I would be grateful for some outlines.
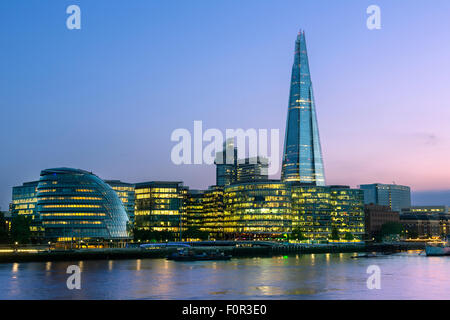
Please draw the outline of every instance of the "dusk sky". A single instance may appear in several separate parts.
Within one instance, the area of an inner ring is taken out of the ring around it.
[[[92,171],[102,178],[134,182],[157,180],[177,180],[192,188],[204,188],[215,183],[215,167],[211,165],[174,165],[171,161],[171,133],[179,127],[193,131],[193,120],[202,120],[204,129],[280,129],[280,158],[288,105],[290,79],[296,35],[299,29],[305,30],[322,146],[327,184],[357,185],[377,182],[409,185],[415,191],[413,199],[418,204],[450,204],[450,19],[450,1],[378,0],[313,1],[289,0],[159,0],[101,0],[67,1],[37,0],[19,1],[0,1],[0,207],[6,211],[11,200],[11,187],[27,181],[37,180],[42,169],[66,166]],[[67,30],[66,7],[75,3],[81,7],[81,30]],[[381,7],[381,30],[368,30],[366,8],[373,3]]]

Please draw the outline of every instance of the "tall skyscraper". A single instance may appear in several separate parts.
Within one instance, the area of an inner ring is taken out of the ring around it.
[[[234,145],[234,137],[226,140],[223,144],[223,150],[217,153],[215,162],[216,166],[216,185],[221,186],[226,186],[231,184],[235,182],[236,178],[237,156],[237,149]]]
[[[245,182],[268,180],[268,159],[260,156],[242,159],[238,159],[238,150],[234,143],[234,138],[229,138],[224,142],[222,151],[216,153],[216,158],[215,162],[216,166],[216,185],[221,186],[227,186],[231,184]]]
[[[315,106],[311,79],[304,31],[300,31],[297,38],[295,48],[295,56],[292,71],[289,103],[285,139],[282,169],[282,181],[293,181],[321,186],[325,185],[324,169],[319,134]]]

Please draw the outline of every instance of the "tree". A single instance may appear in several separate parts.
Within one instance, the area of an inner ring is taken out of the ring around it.
[[[1,211],[0,214],[0,243],[8,243],[9,241],[9,232],[8,227],[6,221],[5,217],[4,219],[4,215]]]
[[[17,242],[21,244],[30,243],[31,235],[30,226],[31,222],[31,218],[21,215],[16,215],[18,216],[12,218],[11,227],[11,239],[13,242]]]
[[[330,240],[340,240],[339,232],[337,228],[336,227],[332,227],[331,236],[330,235]]]
[[[401,223],[395,222],[386,222],[388,223],[384,223],[381,228],[381,235],[382,237],[392,235],[398,235],[402,234],[403,230],[403,226]]]
[[[296,240],[300,241],[308,239],[304,236],[304,235],[302,231],[298,227],[294,229],[293,229],[291,233],[288,235],[288,239],[291,240]]]
[[[354,237],[352,233],[348,232],[347,231],[344,237],[344,238],[346,241],[350,241],[354,240]]]

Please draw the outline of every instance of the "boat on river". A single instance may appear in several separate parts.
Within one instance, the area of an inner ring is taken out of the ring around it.
[[[233,257],[231,255],[227,255],[222,252],[218,252],[220,251],[206,253],[206,252],[199,254],[191,250],[181,249],[183,250],[178,250],[178,251],[167,256],[167,260],[180,261],[198,261],[229,260]]]
[[[447,241],[443,241],[434,243],[429,243],[426,245],[425,252],[427,256],[450,256],[450,242],[448,238]]]

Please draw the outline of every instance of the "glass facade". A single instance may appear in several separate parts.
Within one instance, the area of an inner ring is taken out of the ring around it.
[[[154,181],[152,182],[137,183],[135,186],[135,229],[142,231],[164,231],[173,233],[179,236],[182,225],[182,216],[185,209],[185,202],[187,195],[187,189],[183,187],[181,182],[168,182]]]
[[[129,218],[131,224],[134,225],[135,198],[135,188],[133,184],[127,183],[117,180],[105,180],[106,183],[111,186],[111,187],[117,194],[119,198],[124,206]]]
[[[268,180],[268,159],[260,156],[242,159],[238,159],[238,151],[234,144],[234,138],[230,138],[224,143],[222,151],[216,154],[216,184],[219,186],[227,186],[236,183],[240,183],[256,181],[264,181]]]
[[[202,231],[205,231],[209,233],[211,239],[224,239],[224,229],[223,231],[224,223],[224,188],[219,186],[212,186],[208,188],[210,189],[204,191],[203,204],[203,214]]]
[[[303,183],[308,183],[324,187],[325,183],[324,169],[314,99],[304,32],[300,32],[296,41],[294,62],[292,70],[291,83],[284,149],[282,169],[282,181],[295,181]]]
[[[200,190],[189,190],[187,193],[187,197],[185,202],[183,220],[183,230],[189,228],[197,228],[199,229],[203,227],[204,209],[204,192]]]
[[[331,217],[332,227],[335,227],[343,238],[347,233],[351,233],[355,240],[362,240],[365,233],[364,198],[363,192],[359,189],[351,189],[346,186],[329,186],[331,195],[330,199],[332,207]]]
[[[31,222],[30,226],[31,236],[32,239],[37,239],[42,237],[44,232],[40,219],[37,208],[37,190],[39,181],[34,181],[30,182],[22,183],[22,186],[16,186],[12,188],[12,202],[10,206],[11,215],[14,217],[18,215],[22,215],[30,218]]]
[[[231,184],[236,181],[237,167],[237,149],[234,145],[234,139],[228,139],[223,145],[223,150],[217,153],[215,161],[216,167],[216,185],[221,186],[226,186]]]
[[[364,221],[364,211],[363,194],[361,190],[357,189],[351,189],[346,186],[313,186],[305,184],[291,183],[292,203],[292,229],[299,229],[306,239],[311,240],[326,240],[330,239],[333,228],[337,229],[339,235],[343,240],[347,233],[351,233],[355,240],[362,240],[365,232]]]
[[[224,232],[226,237],[230,239],[266,239],[281,238],[291,230],[292,221],[291,216],[291,210],[290,191],[289,186],[279,181],[267,181],[265,182],[257,182],[236,184],[226,187],[224,191]]]
[[[331,230],[332,218],[331,214],[332,210],[331,195],[329,187],[319,186],[313,186],[306,184],[291,184],[292,202],[292,228],[297,229],[309,240],[325,240],[329,238],[331,234]]]
[[[122,203],[113,189],[97,176],[87,171],[66,168],[42,170],[37,193],[37,207],[45,232],[45,237],[52,240],[61,241],[97,239],[108,240],[117,240],[129,238],[129,219]]]
[[[268,180],[268,159],[260,156],[252,158],[248,158],[238,161],[236,169],[236,183],[240,183],[256,181],[263,181]]]
[[[360,189],[364,191],[364,200],[365,204],[372,204],[385,205],[390,207],[394,211],[400,212],[402,209],[406,209],[411,207],[411,194],[410,187],[406,186],[391,184],[380,184],[377,183],[373,184],[368,184],[360,185]]]

